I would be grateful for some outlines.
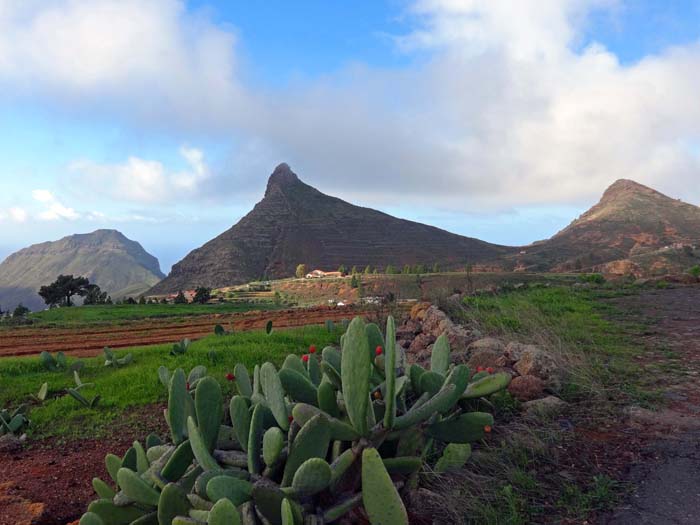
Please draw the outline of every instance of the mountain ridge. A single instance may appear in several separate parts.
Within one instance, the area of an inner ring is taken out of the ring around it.
[[[164,277],[157,258],[146,252],[138,242],[129,239],[117,230],[101,229],[90,233],[70,235],[55,241],[47,241],[29,246],[11,254],[0,263],[0,304],[4,308],[12,308],[20,303],[34,310],[43,308],[44,304],[37,292],[40,286],[52,282],[60,274],[70,274],[84,276],[117,299],[124,290],[146,291]]]
[[[444,268],[454,268],[470,262],[476,263],[489,261],[507,252],[509,248],[462,236],[434,227],[394,217],[379,211],[354,205],[336,197],[327,195],[301,181],[285,162],[276,167],[268,180],[264,196],[245,217],[228,230],[191,252],[182,260],[174,265],[170,274],[148,293],[156,295],[199,286],[220,287],[262,278],[277,278],[292,275],[297,264],[304,263],[309,267],[336,268],[342,264],[348,267],[369,265],[382,268],[389,264],[439,264]]]

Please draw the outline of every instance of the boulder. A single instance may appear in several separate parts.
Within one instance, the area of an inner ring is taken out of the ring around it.
[[[504,353],[508,363],[506,364],[511,365],[515,363],[520,360],[522,356],[525,351],[532,351],[537,349],[536,345],[525,344],[517,342],[510,342],[506,347]]]
[[[424,318],[425,312],[431,305],[430,303],[426,302],[419,302],[412,306],[410,313],[410,319],[415,320],[421,320]]]
[[[566,402],[555,396],[549,396],[539,399],[533,400],[523,403],[522,407],[525,413],[530,415],[549,416],[557,415],[559,413],[568,405]]]
[[[531,346],[522,352],[520,358],[513,367],[518,374],[535,376],[543,380],[548,387],[555,389],[559,389],[561,385],[562,371],[553,356],[547,352],[535,346]]]
[[[525,375],[513,378],[508,386],[508,390],[512,396],[520,401],[525,402],[543,397],[545,384],[540,378],[530,375]]]
[[[495,352],[502,354],[505,350],[505,345],[500,340],[491,337],[487,337],[475,341],[470,344],[467,349],[471,355],[485,350]]]
[[[467,352],[468,358],[467,364],[471,370],[476,370],[480,367],[487,368],[503,368],[503,353],[489,348],[484,348],[471,353]]]

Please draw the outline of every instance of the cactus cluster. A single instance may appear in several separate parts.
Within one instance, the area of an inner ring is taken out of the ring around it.
[[[24,428],[28,426],[30,422],[27,416],[27,405],[23,404],[13,411],[11,411],[4,409],[0,409],[0,436],[7,434],[16,435],[20,434]]]
[[[99,498],[91,503],[80,525],[126,524],[193,525],[245,524],[308,525],[367,519],[374,525],[400,525],[409,523],[405,501],[418,483],[424,464],[438,459],[434,467],[438,471],[462,467],[471,452],[469,443],[481,439],[494,423],[490,413],[472,411],[482,404],[480,399],[508,386],[508,374],[472,374],[466,365],[451,366],[449,342],[443,336],[436,342],[429,371],[415,364],[406,369],[405,356],[396,345],[394,319],[388,319],[385,337],[376,325],[355,318],[341,339],[341,350],[327,346],[319,355],[313,347],[306,356],[289,355],[279,370],[270,362],[254,367],[251,375],[243,364],[238,364],[227,378],[234,383],[237,392],[225,407],[221,386],[201,368],[191,371],[188,378],[180,368],[171,373],[162,366],[158,378],[168,386],[169,396],[165,416],[170,430],[171,444],[163,444],[151,435],[144,446],[137,442],[122,458],[109,454],[105,460],[113,485],[96,478],[93,484]]]
[[[48,372],[66,371],[70,372],[79,371],[84,367],[84,362],[80,360],[76,360],[70,366],[64,353],[59,351],[55,356],[46,351],[42,351],[39,358],[42,365]]]
[[[74,370],[74,379],[76,386],[73,388],[67,388],[65,392],[82,405],[88,408],[96,408],[101,398],[101,395],[96,395],[89,401],[84,395],[80,393],[80,390],[86,387],[94,386],[94,383],[83,383],[79,376],[78,372]]]
[[[175,344],[174,343],[170,353],[172,356],[176,356],[181,355],[186,353],[191,343],[189,339],[186,338]]]
[[[119,367],[127,365],[133,362],[133,355],[130,353],[126,354],[123,358],[118,358],[114,352],[108,347],[105,347],[103,351],[105,356],[105,361],[104,365],[110,367]]]

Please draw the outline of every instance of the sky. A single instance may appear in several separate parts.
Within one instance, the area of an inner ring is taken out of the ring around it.
[[[326,193],[399,216],[501,244],[523,245],[552,235],[597,201],[606,187],[619,178],[630,178],[690,203],[700,202],[700,0],[371,0],[347,2],[317,0],[249,2],[229,0],[0,0],[0,259],[23,246],[102,228],[117,228],[158,257],[164,270],[195,248],[233,225],[262,197],[267,179],[276,165],[286,161],[301,179]]]

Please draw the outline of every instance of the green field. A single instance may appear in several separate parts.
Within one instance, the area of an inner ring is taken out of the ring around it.
[[[108,323],[151,318],[181,317],[241,312],[256,310],[270,310],[280,308],[270,301],[269,303],[231,303],[209,304],[162,304],[130,305],[126,304],[114,305],[81,306],[66,308],[56,308],[30,314],[29,319],[37,323],[49,325],[78,325]]]
[[[30,402],[30,394],[36,393],[44,381],[49,383],[49,398],[43,404],[32,406],[29,415],[31,422],[30,435],[35,438],[55,435],[93,437],[101,435],[115,419],[140,407],[167,400],[166,388],[158,381],[157,370],[161,364],[171,369],[182,368],[187,372],[196,365],[205,365],[211,374],[222,382],[226,396],[230,396],[233,391],[224,377],[239,362],[244,363],[251,371],[254,364],[270,361],[279,364],[288,353],[303,354],[312,343],[320,349],[339,340],[340,330],[330,334],[324,327],[309,326],[297,329],[274,331],[269,336],[261,331],[237,333],[220,337],[212,336],[193,342],[186,354],[175,357],[169,354],[172,345],[164,345],[135,348],[116,352],[120,357],[131,351],[134,356],[134,363],[120,368],[105,367],[103,357],[84,359],[85,367],[80,374],[82,382],[94,383],[94,387],[85,388],[81,391],[88,400],[98,394],[102,397],[96,409],[84,408],[63,392],[65,388],[74,386],[73,376],[63,372],[48,372],[41,365],[38,357],[26,358],[5,358],[0,361],[0,407],[13,407],[23,402]],[[213,362],[210,356],[210,351],[217,352]]]

